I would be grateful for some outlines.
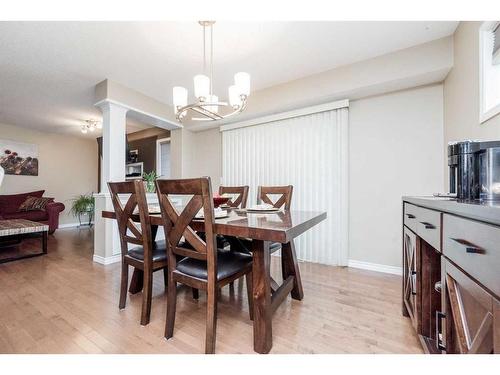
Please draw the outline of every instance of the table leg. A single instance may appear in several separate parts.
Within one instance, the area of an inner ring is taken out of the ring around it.
[[[134,268],[134,269],[129,289],[130,294],[135,294],[142,291],[143,287],[144,272],[140,269]]]
[[[47,249],[48,235],[48,231],[44,231],[42,234],[42,248],[43,254],[47,254]]]
[[[290,276],[294,276],[294,285],[291,294],[292,298],[298,300],[302,300],[304,295],[303,290],[300,273],[299,267],[296,255],[295,248],[293,240],[285,244],[282,244],[282,254],[281,258],[282,264],[282,270],[283,280],[285,280]]]
[[[253,264],[253,307],[254,311],[253,315],[254,345],[254,351],[264,354],[269,352],[272,347],[272,323],[271,300],[270,273],[270,259],[269,242],[257,240],[252,240]]]

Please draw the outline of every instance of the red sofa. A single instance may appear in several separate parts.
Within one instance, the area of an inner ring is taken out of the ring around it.
[[[10,195],[0,195],[0,219],[25,219],[44,223],[49,225],[49,233],[52,234],[58,228],[59,222],[59,215],[65,208],[64,204],[62,203],[52,201],[48,203],[45,210],[19,211],[20,205],[25,201],[28,196],[39,197],[43,197],[44,190],[39,191]]]

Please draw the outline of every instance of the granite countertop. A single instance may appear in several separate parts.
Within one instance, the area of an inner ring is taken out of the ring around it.
[[[405,196],[401,200],[415,205],[456,215],[497,225],[500,225],[500,202],[461,201],[454,198],[443,197],[423,196],[419,197]]]

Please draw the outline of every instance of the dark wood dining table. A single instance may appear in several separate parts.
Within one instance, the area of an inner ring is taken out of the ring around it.
[[[327,218],[326,212],[301,211],[279,211],[271,213],[258,213],[237,209],[229,209],[227,217],[215,219],[214,233],[227,236],[241,237],[251,239],[251,244],[253,256],[253,309],[254,350],[259,353],[268,353],[272,347],[272,315],[289,293],[293,299],[301,300],[304,296],[298,263],[295,250],[294,239]],[[269,244],[273,242],[278,242],[282,244],[282,266],[283,282],[280,286],[271,276],[270,271],[271,253]],[[130,288],[130,292],[134,293],[142,290],[140,271],[134,271]],[[151,226],[163,226],[161,215],[151,214]],[[192,220],[191,225],[195,231],[203,231],[204,224],[202,220]],[[102,211],[102,218],[116,219],[114,211]],[[133,215],[133,221],[139,221],[139,215]]]

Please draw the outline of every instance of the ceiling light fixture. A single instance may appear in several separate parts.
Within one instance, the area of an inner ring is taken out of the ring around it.
[[[90,132],[94,132],[96,129],[100,129],[102,128],[102,124],[99,121],[90,119],[91,120],[85,120],[85,124],[81,125],[81,131],[84,135],[85,134],[90,131]]]
[[[214,121],[226,118],[242,112],[245,108],[247,104],[247,99],[250,93],[250,74],[243,72],[236,73],[234,77],[234,84],[228,88],[228,95],[229,103],[221,101],[213,92],[213,26],[216,21],[198,21],[203,28],[203,74],[196,75],[193,79],[194,83],[194,93],[197,101],[192,104],[188,104],[188,89],[179,86],[173,87],[173,103],[177,120],[181,122],[185,119],[188,113],[201,115],[204,117],[190,117],[194,121]],[[206,29],[209,28],[210,36],[210,78],[207,74],[206,41]]]

